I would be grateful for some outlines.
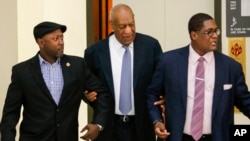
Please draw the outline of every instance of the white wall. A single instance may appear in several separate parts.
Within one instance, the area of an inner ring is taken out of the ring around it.
[[[0,73],[0,101],[0,120],[1,118],[3,105],[8,85],[10,81],[11,69],[12,65],[17,63],[17,33],[17,2],[14,0],[0,1],[0,2],[0,14],[1,20],[0,33],[0,55],[1,57],[0,62],[1,66]]]
[[[52,0],[54,1],[48,0],[27,0],[23,1],[18,1],[18,58],[19,62],[31,57],[35,55],[39,48],[35,42],[33,35],[33,27],[40,22],[45,21],[51,21],[67,25],[67,30],[64,35],[65,45],[65,53],[79,56],[83,57],[83,52],[86,46],[86,2],[81,0],[75,0],[73,2],[66,0]]]
[[[0,77],[1,81],[0,90],[0,110],[2,111],[3,102],[6,94],[8,84],[10,83],[11,66],[17,63],[25,60],[33,56],[39,50],[35,42],[32,31],[34,26],[38,23],[44,20],[50,20],[67,25],[68,29],[65,33],[65,53],[79,56],[83,56],[83,51],[86,46],[86,5],[84,0],[76,0],[72,1],[64,0],[21,0],[23,1],[9,0],[4,1],[0,0],[0,13],[1,21],[0,32],[1,30],[0,39],[0,62],[2,66],[0,70]],[[162,46],[164,51],[166,51],[180,47],[189,44],[189,39],[187,25],[189,18],[194,14],[198,12],[204,12],[213,15],[214,13],[214,6],[213,0],[190,0],[186,1],[180,0],[159,0],[155,1],[151,0],[144,1],[134,0],[113,0],[113,4],[124,3],[130,5],[134,11],[136,20],[136,27],[137,31],[143,33],[151,35],[159,40]],[[227,39],[225,36],[225,1],[222,0],[222,47],[223,53],[227,54]],[[87,121],[86,106],[84,103],[80,110],[80,129]],[[236,114],[236,123],[250,123],[250,121],[240,114]],[[250,61],[247,61],[247,83],[250,87]],[[246,38],[247,46],[250,44],[250,37]],[[247,51],[247,60],[249,60],[249,48]],[[2,114],[0,111],[0,117]]]

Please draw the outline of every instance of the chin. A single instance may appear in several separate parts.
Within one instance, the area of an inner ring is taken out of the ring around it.
[[[56,56],[59,58],[63,56],[63,53],[59,54]]]

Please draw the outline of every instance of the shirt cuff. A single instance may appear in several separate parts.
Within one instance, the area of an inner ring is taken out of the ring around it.
[[[153,123],[154,126],[157,122],[162,122],[162,120],[158,119],[159,120],[155,120]]]
[[[101,124],[96,124],[99,128],[101,132],[103,130],[103,126],[99,125]]]

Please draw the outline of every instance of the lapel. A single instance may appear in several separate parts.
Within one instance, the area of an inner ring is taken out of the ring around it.
[[[70,79],[75,78],[71,76],[73,75],[71,72],[71,67],[72,69],[71,62],[72,61],[70,61],[68,56],[67,55],[63,55],[61,58],[60,62],[63,76],[64,82],[64,84],[61,96],[59,103],[59,106],[65,99],[65,98],[69,92],[71,90],[68,90],[72,88],[68,86],[70,85],[69,84],[73,81]]]
[[[180,92],[182,96],[182,98],[183,108],[186,109],[187,101],[187,89],[188,75],[187,77],[188,73],[188,62],[189,50],[189,46],[185,46],[187,47],[182,48],[179,53],[180,57],[178,57],[177,61],[176,59],[177,66],[176,70],[178,70],[179,78],[177,78],[177,82],[178,80],[180,85]],[[180,78],[182,79],[179,79]]]
[[[53,98],[50,93],[49,90],[46,85],[43,78],[41,71],[40,63],[38,55],[38,52],[37,55],[31,59],[31,64],[30,62],[31,68],[30,66],[31,70],[31,74],[33,77],[35,82],[35,84],[36,82],[39,87],[52,102],[56,104],[53,99]]]
[[[101,67],[103,72],[104,78],[106,82],[104,82],[108,85],[109,89],[114,96],[114,88],[112,72],[110,53],[109,46],[109,38],[106,38],[104,42],[102,47],[100,47],[98,51],[99,51],[99,58],[98,58],[100,61]]]
[[[214,118],[216,113],[217,108],[221,100],[222,95],[221,94],[223,90],[223,76],[225,76],[226,71],[224,69],[226,68],[226,64],[223,60],[223,59],[219,53],[215,51],[214,53],[215,61],[215,78],[214,93],[213,97],[212,112],[212,118]]]
[[[135,90],[137,84],[140,73],[145,59],[143,58],[147,55],[143,54],[148,50],[143,50],[145,49],[142,40],[141,41],[139,37],[139,39],[137,38],[136,38],[134,42],[134,57],[133,61],[134,59],[133,72],[133,85]],[[137,37],[137,35],[135,36]]]
[[[223,59],[219,53],[215,51],[214,53],[215,61],[215,75],[214,94],[213,99],[212,114],[212,118],[214,118],[216,113],[217,108],[221,100],[222,95],[221,94],[223,83],[223,77],[221,77],[225,75],[225,72],[226,64],[223,60]],[[183,104],[184,108],[186,108],[187,100],[187,81],[188,77],[187,77],[188,63],[188,56],[189,52],[188,47],[184,48],[185,49],[180,50],[180,57],[177,61],[179,73],[178,73],[182,79],[178,79],[180,84],[181,94],[182,94]]]

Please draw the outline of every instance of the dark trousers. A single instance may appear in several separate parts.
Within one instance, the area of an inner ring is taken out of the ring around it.
[[[198,140],[201,141],[212,141],[212,139],[211,135],[204,135]],[[195,141],[192,137],[192,136],[185,134],[183,134],[183,136],[182,141]]]
[[[132,116],[129,117],[128,121],[124,121],[122,117],[123,116],[120,116],[116,115],[115,118],[114,123],[114,127],[113,140],[116,141],[136,141],[135,123],[134,116],[130,117]]]

